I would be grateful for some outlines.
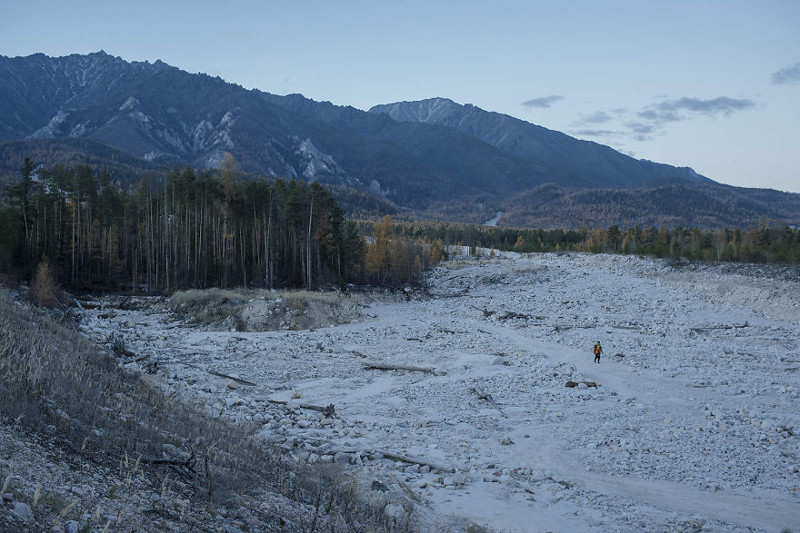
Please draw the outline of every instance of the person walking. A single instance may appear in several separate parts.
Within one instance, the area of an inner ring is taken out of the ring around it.
[[[603,352],[602,346],[601,345],[599,341],[597,341],[593,348],[594,360],[595,364],[600,362],[600,357]]]

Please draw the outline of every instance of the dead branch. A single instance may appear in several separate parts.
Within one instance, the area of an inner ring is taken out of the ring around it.
[[[85,311],[85,309],[83,305],[78,301],[78,299],[73,296],[72,298],[76,305],[83,311]]]
[[[746,328],[749,327],[749,323],[745,322],[744,324],[740,325],[733,325],[715,326],[699,328],[690,328],[690,331],[698,332],[702,332],[716,330],[725,330]]]
[[[186,468],[190,471],[194,472],[194,468],[196,461],[193,451],[192,454],[186,459],[180,459],[159,458],[141,457],[141,462],[153,465],[166,465],[172,467],[178,466]]]
[[[455,469],[451,467],[447,467],[430,462],[425,460],[402,455],[383,450],[376,450],[376,452],[384,456],[385,458],[397,461],[405,462],[411,464],[416,464],[422,466],[426,466],[439,471],[449,473],[454,473]]]
[[[422,372],[436,375],[436,371],[435,368],[429,367],[420,367],[404,365],[392,365],[380,363],[364,363],[364,369],[369,370],[400,370]]]
[[[530,318],[530,315],[525,314],[512,311],[508,311],[498,317],[499,320],[520,319],[526,320]]]
[[[479,399],[486,401],[492,405],[505,419],[507,416],[489,393],[477,387],[473,387],[469,390],[477,395]]]
[[[154,465],[168,465],[189,467],[191,464],[191,460],[178,460],[170,459],[150,458],[146,458],[142,457],[141,462]]]
[[[206,371],[213,375],[220,377],[226,378],[238,383],[249,386],[258,386],[254,383],[246,380],[222,373],[210,369]]]
[[[326,406],[320,406],[309,404],[297,404],[294,406],[304,409],[317,411],[323,413],[327,417],[332,417],[335,413],[335,404],[330,404]],[[281,400],[267,399],[267,402],[273,404],[287,406],[289,406],[289,401],[285,400]]]

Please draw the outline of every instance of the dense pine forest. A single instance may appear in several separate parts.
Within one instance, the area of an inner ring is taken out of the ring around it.
[[[0,214],[0,272],[11,278],[30,281],[40,268],[47,268],[59,283],[73,288],[110,290],[131,289],[147,293],[168,293],[178,289],[217,287],[317,288],[350,283],[394,285],[417,282],[430,261],[440,259],[421,246],[388,234],[392,229],[386,220],[373,225],[369,244],[328,191],[317,183],[245,178],[229,154],[217,172],[199,172],[187,166],[141,180],[134,189],[124,189],[107,173],[83,165],[34,170],[33,162],[26,158],[20,182],[6,188]]]
[[[130,189],[113,180],[110,172],[83,165],[36,170],[27,157],[18,183],[4,188],[0,205],[0,273],[9,281],[30,281],[43,270],[63,286],[83,290],[125,290],[161,294],[183,289],[216,287],[323,288],[355,283],[394,286],[419,283],[425,270],[445,258],[449,246],[468,246],[475,255],[480,249],[526,252],[574,251],[650,255],[711,262],[800,263],[800,229],[758,225],[747,231],[621,227],[569,230],[536,230],[412,221],[394,222],[387,215],[377,221],[349,220],[330,191],[315,183],[277,179],[246,179],[229,153],[218,171],[198,171],[188,166],[150,175]]]

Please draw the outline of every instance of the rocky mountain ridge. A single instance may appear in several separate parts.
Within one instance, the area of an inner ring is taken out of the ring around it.
[[[689,169],[634,159],[602,145],[573,138],[521,120],[442,98],[377,106],[368,111],[308,99],[298,94],[281,96],[242,87],[204,74],[191,74],[164,63],[129,62],[102,52],[54,58],[41,54],[12,58],[0,56],[0,180],[17,180],[25,156],[42,165],[85,163],[108,167],[117,180],[130,185],[157,169],[188,165],[215,170],[229,151],[247,174],[316,181],[337,188],[341,198],[375,198],[369,203],[414,216],[480,224],[499,211],[515,214],[499,218],[498,224],[524,224],[546,220],[550,226],[573,227],[591,219],[601,225],[637,223],[644,219],[684,226],[701,219],[707,228],[730,224],[732,219],[685,217],[685,199],[669,196],[674,187],[689,191],[694,203],[704,204],[704,198],[717,198],[737,213],[733,223],[745,227],[762,218],[775,223],[800,224],[800,195],[723,186]],[[635,213],[623,215],[613,203],[614,191],[645,198],[649,211],[634,207]],[[549,207],[568,202],[570,217],[563,219]],[[560,190],[559,202],[544,202],[538,191],[554,192]],[[595,195],[584,193],[595,190],[605,192]]]
[[[628,188],[651,184],[659,179],[682,180],[699,183],[712,181],[687,167],[676,167],[633,158],[604,145],[575,138],[504,114],[489,112],[469,104],[461,105],[445,98],[435,98],[416,102],[402,102],[375,106],[369,110],[373,113],[385,113],[395,120],[447,126],[456,129],[514,156],[565,169],[569,172],[581,176],[595,187]]]

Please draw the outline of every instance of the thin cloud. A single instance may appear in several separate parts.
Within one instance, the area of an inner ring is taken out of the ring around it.
[[[624,124],[633,135],[633,139],[640,141],[644,141],[651,140],[663,127],[662,125],[658,125],[639,122],[629,122]]]
[[[637,113],[638,120],[629,122],[625,124],[636,140],[642,141],[651,139],[662,131],[669,123],[689,120],[701,115],[713,117],[727,117],[737,112],[757,107],[754,101],[747,99],[739,99],[723,96],[712,99],[703,99],[688,97],[663,101],[646,107]]]
[[[571,131],[572,134],[577,135],[591,137],[605,138],[612,137],[616,137],[620,136],[620,132],[615,131],[611,130],[597,129],[580,129]]]
[[[588,124],[597,124],[606,123],[613,119],[612,117],[606,113],[602,111],[598,111],[588,116],[582,116],[580,122]]]
[[[772,74],[772,84],[784,84],[800,82],[800,61],[792,66],[780,70]]]
[[[541,97],[525,101],[520,104],[525,107],[534,108],[549,108],[556,102],[563,99],[565,97],[558,95],[551,95],[549,96]]]
[[[725,96],[709,99],[686,97],[671,99],[660,95],[655,103],[639,109],[616,108],[609,110],[601,110],[581,115],[579,119],[571,124],[571,134],[579,136],[605,139],[618,141],[624,139],[639,141],[649,141],[663,134],[670,123],[692,120],[703,116],[714,118],[730,116],[735,113],[758,107],[757,102],[749,99],[739,99]]]
[[[605,111],[599,110],[587,115],[582,113],[579,120],[574,121],[571,125],[574,129],[569,132],[574,135],[598,138],[619,138],[625,136],[625,132],[607,128],[601,128],[600,125],[607,124],[615,120],[614,116]],[[615,109],[610,112],[616,115],[622,115],[626,111],[623,109]]]
[[[668,100],[654,105],[639,113],[640,117],[652,120],[661,120],[666,122],[684,120],[689,118],[686,113],[697,113],[714,116],[728,116],[735,112],[755,107],[756,103],[748,99],[737,99],[724,96],[708,100],[686,97],[675,100]]]

